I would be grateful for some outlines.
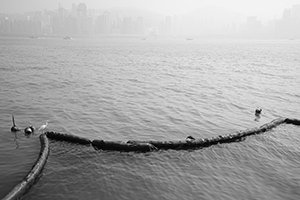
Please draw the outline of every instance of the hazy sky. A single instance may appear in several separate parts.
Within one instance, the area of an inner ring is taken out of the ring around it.
[[[160,13],[170,15],[186,13],[187,12],[205,5],[213,5],[228,8],[234,11],[238,11],[247,15],[254,15],[264,19],[268,18],[272,19],[276,16],[281,17],[283,10],[290,7],[295,4],[300,4],[300,0],[0,0],[0,13],[22,13],[26,11],[31,11],[47,9],[52,10],[57,9],[59,2],[63,8],[70,9],[72,3],[86,3],[89,8],[94,8],[105,9],[116,6],[136,7],[159,12]]]

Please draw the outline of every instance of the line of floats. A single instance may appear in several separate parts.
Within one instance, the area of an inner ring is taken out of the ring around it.
[[[19,199],[26,194],[38,179],[47,161],[50,149],[48,138],[54,140],[74,143],[91,146],[92,145],[96,150],[106,150],[130,152],[147,152],[152,151],[173,149],[174,150],[178,150],[197,149],[207,147],[218,144],[236,142],[242,141],[248,136],[263,133],[283,123],[296,125],[300,126],[300,120],[287,118],[279,118],[259,127],[236,132],[236,133],[227,135],[201,139],[196,139],[189,135],[186,140],[178,141],[134,141],[120,142],[99,140],[97,139],[92,141],[86,138],[73,135],[64,134],[56,132],[49,131],[39,136],[41,145],[40,153],[35,163],[32,168],[23,180],[12,189],[2,200],[8,200]],[[13,124],[15,127],[14,118],[13,120]],[[43,129],[47,124],[42,126]],[[13,131],[18,131],[17,128]]]
[[[107,141],[96,139],[91,141],[91,140],[86,138],[74,135],[64,134],[52,131],[45,132],[45,135],[50,139],[59,141],[63,141],[85,145],[91,145],[97,150],[123,151],[124,152],[146,152],[160,150],[166,150],[170,149],[177,150],[182,150],[197,149],[207,147],[218,144],[236,142],[242,141],[248,136],[262,133],[284,123],[298,125],[300,125],[300,120],[296,119],[284,118],[279,118],[270,122],[259,127],[236,132],[236,133],[225,135],[220,135],[216,137],[196,139],[192,136],[188,136],[185,140],[173,141],[152,141],[154,140],[144,141],[130,140],[126,142],[118,141]]]

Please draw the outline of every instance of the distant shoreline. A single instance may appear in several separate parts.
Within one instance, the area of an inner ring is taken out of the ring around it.
[[[208,36],[209,35],[198,36],[172,35],[161,35],[153,36],[137,35],[115,34],[106,34],[108,35],[100,34],[74,34],[66,35],[68,34],[62,35],[63,34],[58,35],[30,34],[18,34],[4,33],[0,33],[0,37],[12,37],[29,38],[33,39],[46,38],[60,38],[62,39],[68,36],[72,38],[89,39],[93,39],[114,38],[129,38],[146,40],[147,39],[182,39],[187,40],[192,43],[190,40],[223,40],[287,40],[296,41],[300,39],[300,38],[280,38],[276,37],[272,38],[268,37],[253,37],[231,36],[227,36],[229,37],[223,36],[214,35]],[[188,38],[193,38],[189,40],[188,40]]]

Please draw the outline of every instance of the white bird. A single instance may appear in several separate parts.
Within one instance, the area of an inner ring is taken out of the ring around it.
[[[48,120],[47,119],[46,124],[42,125],[38,130],[38,131],[42,131],[46,128],[48,124]]]

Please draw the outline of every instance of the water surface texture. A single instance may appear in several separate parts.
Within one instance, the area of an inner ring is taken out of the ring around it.
[[[278,117],[300,118],[300,78],[300,43],[296,40],[279,41],[205,40],[160,39],[118,38],[64,40],[57,38],[35,38],[0,38],[0,125],[1,131],[0,142],[0,198],[25,176],[37,157],[39,149],[38,133],[27,138],[22,131],[16,134],[10,132],[12,113],[15,117],[17,126],[23,129],[31,124],[38,127],[49,120],[48,130],[77,135],[93,139],[116,140],[183,140],[190,134],[196,138],[227,134],[264,124]],[[51,142],[51,152],[42,177],[25,197],[27,199],[167,199],[299,199],[300,175],[298,167],[300,158],[299,137],[299,128],[292,125],[283,125],[262,135],[252,136],[239,143],[224,144],[193,151],[162,151],[143,154],[97,151],[93,148],[60,142]],[[254,110],[260,106],[263,110],[260,120],[255,121]]]

